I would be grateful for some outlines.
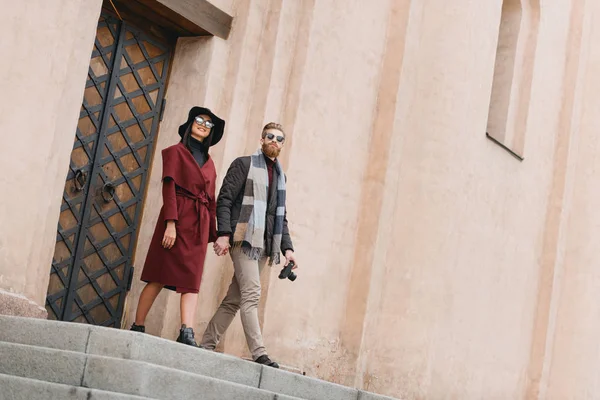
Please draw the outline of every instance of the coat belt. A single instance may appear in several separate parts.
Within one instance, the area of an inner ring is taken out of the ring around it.
[[[201,236],[201,218],[202,210],[201,205],[205,206],[208,211],[210,200],[210,196],[204,191],[203,191],[196,195],[186,190],[177,188],[176,191],[176,195],[188,198],[194,201],[197,216],[198,220],[197,221],[198,229],[196,233],[198,237]]]

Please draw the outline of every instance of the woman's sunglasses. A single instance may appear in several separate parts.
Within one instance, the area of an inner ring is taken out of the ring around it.
[[[270,133],[268,134],[267,134],[264,136],[270,140],[273,140],[275,138],[279,143],[283,143],[285,139],[285,137],[283,136],[275,136],[274,134]]]
[[[207,128],[211,129],[214,127],[214,123],[210,122],[212,121],[205,120],[201,117],[197,116],[196,118],[195,116],[195,121],[198,125],[203,126],[204,126]]]

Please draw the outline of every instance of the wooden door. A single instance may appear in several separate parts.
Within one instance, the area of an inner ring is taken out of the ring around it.
[[[130,287],[133,274],[132,261],[153,145],[164,104],[163,100],[172,45],[159,40],[104,11],[99,21],[78,124],[62,201],[55,251],[51,267],[46,306],[50,319],[81,322],[106,326],[119,326],[126,294]]]

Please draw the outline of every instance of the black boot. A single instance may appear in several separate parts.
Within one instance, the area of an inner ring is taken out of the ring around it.
[[[254,361],[257,363],[269,366],[275,368],[279,368],[279,365],[275,362],[271,360],[268,356],[269,355],[263,355],[258,358]]]
[[[132,326],[130,329],[132,331],[138,332],[145,333],[145,326],[143,325],[136,325],[134,322]]]
[[[181,327],[179,336],[176,341],[178,342],[196,347],[198,346],[194,338],[194,333],[193,328],[189,327],[188,326],[187,328],[185,324]]]

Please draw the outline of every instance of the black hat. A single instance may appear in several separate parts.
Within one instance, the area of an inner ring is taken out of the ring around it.
[[[225,121],[218,117],[209,109],[203,107],[195,106],[190,109],[188,116],[188,120],[178,128],[179,135],[183,138],[188,128],[194,120],[195,117],[199,115],[209,115],[214,125],[211,131],[212,139],[210,145],[213,146],[218,143],[221,139],[223,135],[224,131]]]

